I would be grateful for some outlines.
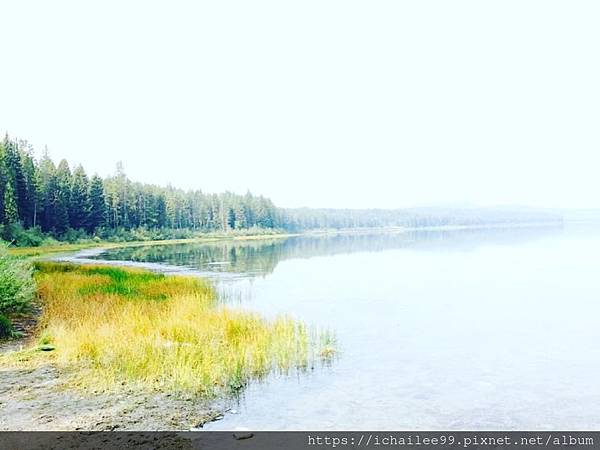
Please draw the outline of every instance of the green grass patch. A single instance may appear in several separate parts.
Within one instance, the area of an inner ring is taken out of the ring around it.
[[[164,281],[165,276],[161,274],[143,271],[137,271],[108,266],[100,266],[88,267],[69,264],[48,262],[38,263],[34,266],[43,273],[77,273],[88,277],[101,276],[108,279],[101,283],[90,283],[86,284],[79,289],[78,294],[82,296],[91,296],[99,293],[140,300],[163,300],[167,298],[166,294],[159,292],[150,288]]]

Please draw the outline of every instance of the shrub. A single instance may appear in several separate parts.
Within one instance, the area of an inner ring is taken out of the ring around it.
[[[5,245],[0,245],[0,314],[7,315],[13,313],[18,313],[27,311],[30,307],[35,291],[35,283],[33,279],[33,270],[31,264],[25,260],[13,257],[9,255]]]
[[[13,328],[10,320],[6,317],[0,314],[0,338],[6,338],[12,336],[13,332]]]
[[[81,229],[76,230],[76,229],[69,228],[61,237],[61,240],[66,241],[72,244],[79,243],[89,240],[89,238],[85,231]]]
[[[14,224],[4,225],[0,231],[0,234],[3,239],[11,242],[15,245],[21,247],[25,246],[28,247],[35,247],[41,245],[45,236],[39,227],[36,227],[25,229],[18,223],[12,223]]]

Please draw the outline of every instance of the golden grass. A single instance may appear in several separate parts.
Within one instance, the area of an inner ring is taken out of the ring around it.
[[[191,392],[205,396],[242,388],[250,378],[263,376],[272,370],[286,370],[307,365],[312,354],[319,355],[319,349],[312,349],[311,336],[304,325],[284,317],[269,321],[254,313],[231,308],[218,304],[212,287],[201,279],[187,277],[164,276],[140,270],[98,266],[80,266],[56,263],[38,263],[37,280],[44,310],[40,325],[42,330],[40,342],[55,347],[53,352],[28,352],[35,358],[50,358],[61,367],[74,369],[77,373],[76,382],[87,387],[110,389],[121,384],[140,383],[145,387]]]

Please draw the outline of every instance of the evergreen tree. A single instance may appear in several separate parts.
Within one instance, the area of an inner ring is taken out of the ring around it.
[[[242,203],[241,202],[236,204],[234,212],[235,220],[235,228],[238,229],[243,229],[248,228],[248,224],[246,216],[245,209]]]
[[[71,172],[67,161],[64,158],[59,164],[56,171],[56,188],[53,200],[54,212],[54,229],[59,235],[67,231],[69,227],[69,208],[71,188]]]
[[[86,227],[86,221],[89,209],[88,186],[88,178],[82,166],[77,166],[73,174],[70,196],[69,215],[69,219],[70,227],[74,229],[82,229]]]
[[[157,228],[165,228],[167,225],[167,210],[165,196],[160,194],[157,196],[156,205]]]
[[[40,224],[43,231],[50,231],[55,229],[55,200],[57,187],[56,176],[56,168],[49,156],[46,148],[44,154],[39,164],[38,174],[39,182],[39,192],[41,211],[41,217]]]
[[[117,166],[115,175],[104,180],[97,176],[89,179],[81,166],[71,173],[68,162],[64,159],[56,167],[46,150],[38,163],[33,156],[31,148],[23,141],[11,140],[7,135],[0,143],[0,223],[7,225],[19,223],[25,228],[37,226],[59,238],[70,229],[85,229],[90,235],[104,227],[103,234],[111,228],[113,233],[139,228],[156,229],[198,230],[203,232],[237,230],[255,226],[273,228],[282,224],[281,214],[269,200],[262,197],[255,197],[249,192],[242,196],[227,192],[220,194],[205,194],[201,191],[185,191],[180,189],[130,182],[120,162]]]
[[[10,181],[6,185],[4,193],[4,223],[7,225],[17,223],[19,218],[18,215],[18,209],[17,204],[15,198],[15,192]]]
[[[227,211],[227,223],[228,229],[235,229],[236,227],[236,219],[235,210],[232,208],[228,208]]]
[[[89,191],[88,196],[89,200],[87,208],[87,215],[86,228],[88,232],[92,233],[99,227],[104,225],[105,221],[106,206],[104,194],[104,188],[102,180],[99,176],[95,175],[94,174],[89,185]]]
[[[128,216],[128,189],[129,181],[125,173],[123,165],[121,161],[117,162],[117,167],[116,174],[114,180],[116,187],[116,199],[118,203],[119,207],[120,215],[120,222],[123,227],[128,227],[129,223]]]
[[[4,157],[6,169],[8,174],[8,179],[14,192],[14,199],[18,216],[15,222],[19,221],[26,227],[31,225],[30,204],[28,196],[26,179],[24,175],[18,143],[5,137],[4,147],[5,153]],[[5,205],[5,211],[7,210]]]
[[[25,186],[25,201],[22,207],[22,216],[23,224],[26,228],[34,226],[37,226],[37,218],[39,206],[39,176],[31,148],[27,146],[27,149],[21,152],[21,163]]]

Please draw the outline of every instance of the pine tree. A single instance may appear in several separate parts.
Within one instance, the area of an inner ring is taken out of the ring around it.
[[[18,216],[18,209],[16,199],[15,192],[10,181],[6,185],[4,193],[4,223],[7,225],[17,223],[19,219]]]
[[[43,231],[51,231],[55,226],[54,200],[56,188],[56,168],[53,162],[49,156],[47,147],[39,164],[38,174],[39,174],[40,205],[41,209],[40,220],[40,224]]]
[[[115,179],[117,190],[117,200],[119,205],[120,213],[120,222],[123,227],[128,227],[129,223],[128,216],[128,190],[129,181],[125,173],[123,164],[120,160],[117,164],[117,168],[116,172]]]
[[[30,220],[31,216],[30,211],[30,204],[28,196],[26,179],[24,175],[20,152],[18,143],[11,140],[6,136],[4,142],[5,155],[4,156],[8,179],[12,186],[14,199],[16,206],[18,216],[16,220],[11,221],[11,223],[20,221],[26,227],[31,225]],[[6,212],[6,204],[5,209]]]
[[[82,166],[78,166],[73,173],[70,196],[69,213],[69,220],[71,228],[76,229],[83,229],[86,225],[86,221],[89,209],[88,186],[88,178]]]
[[[162,228],[166,227],[167,223],[167,210],[165,196],[163,195],[158,195],[156,205],[157,227]]]
[[[37,225],[37,217],[39,206],[39,174],[32,153],[32,149],[28,147],[27,150],[21,151],[21,162],[25,185],[25,194],[26,200],[22,214],[23,218],[23,225],[26,227],[32,227]]]
[[[228,229],[236,229],[236,217],[235,212],[233,208],[227,208],[227,225]]]
[[[60,238],[69,228],[84,229],[90,234],[94,233],[101,227],[129,230],[141,227],[153,229],[161,228],[190,229],[209,232],[245,229],[255,226],[270,228],[289,225],[293,220],[293,226],[317,226],[324,223],[342,223],[345,219],[318,212],[294,217],[283,216],[270,200],[262,197],[255,197],[249,192],[242,196],[227,192],[220,194],[205,194],[201,191],[186,191],[179,189],[131,182],[126,176],[121,163],[117,165],[116,174],[104,180],[96,175],[90,181],[80,166],[71,174],[68,163],[63,159],[56,168],[46,149],[38,163],[33,156],[30,146],[25,141],[11,140],[7,135],[0,143],[0,224],[20,223],[26,228],[38,226],[45,232],[49,232]]]
[[[238,229],[243,229],[248,228],[247,217],[246,219],[245,209],[242,203],[240,202],[236,204],[235,209],[235,228]]]
[[[86,227],[88,232],[93,233],[96,229],[105,224],[106,202],[104,195],[104,189],[102,179],[98,176],[94,174],[89,185],[89,191],[88,195],[89,201],[88,205]]]
[[[54,212],[54,229],[59,235],[65,232],[69,227],[69,208],[71,184],[71,172],[67,161],[63,159],[59,164],[56,171],[56,188],[53,200]]]

